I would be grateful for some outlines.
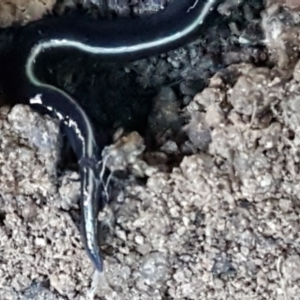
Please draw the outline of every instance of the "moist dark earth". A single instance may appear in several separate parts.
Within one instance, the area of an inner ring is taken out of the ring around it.
[[[93,57],[73,52],[56,52],[42,57],[40,73],[47,81],[65,89],[79,101],[93,120],[99,141],[109,143],[102,153],[106,165],[113,173],[109,203],[99,217],[101,228],[101,248],[105,261],[105,274],[95,273],[82,247],[79,230],[79,176],[68,146],[60,134],[57,121],[33,112],[27,106],[3,107],[0,111],[0,192],[1,198],[0,221],[0,299],[257,299],[299,299],[300,262],[299,215],[300,73],[299,50],[299,3],[295,1],[231,1],[223,2],[197,41],[176,51],[124,65],[102,65]],[[59,2],[52,8],[57,14],[81,7],[100,15],[155,13],[164,2],[152,0],[132,2],[129,10],[128,1],[114,1]]]
[[[178,106],[182,107],[188,104],[196,93],[204,88],[213,74],[224,67],[233,63],[245,62],[266,63],[267,53],[262,43],[263,36],[260,24],[260,13],[263,8],[261,1],[247,3],[238,7],[233,4],[231,8],[219,9],[223,14],[216,12],[212,13],[195,43],[163,55],[141,60],[125,65],[105,65],[89,55],[85,55],[73,53],[56,53],[56,59],[48,59],[53,53],[43,59],[50,62],[41,64],[44,68],[44,74],[48,81],[65,88],[69,93],[74,94],[100,128],[115,129],[121,127],[128,131],[137,130],[145,135],[150,111],[153,107],[153,100],[162,88],[169,87],[175,94],[169,93],[163,97],[170,97],[170,102],[174,96]],[[114,13],[125,14],[125,1],[119,1],[119,7],[124,7],[118,11],[114,5],[110,4],[111,9]],[[152,11],[165,1],[152,1],[147,4],[148,11]],[[241,37],[247,41],[247,45],[241,45],[240,41]],[[131,10],[134,14],[134,8],[142,6],[135,5]],[[141,14],[147,12],[137,10]],[[85,66],[84,70],[77,66]],[[228,16],[226,10],[231,10]]]

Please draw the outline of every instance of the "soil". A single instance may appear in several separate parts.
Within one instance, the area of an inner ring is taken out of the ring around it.
[[[300,299],[299,175],[300,161],[300,118],[299,3],[295,1],[241,1],[227,0],[218,7],[218,16],[193,44],[160,56],[142,60],[123,66],[99,66],[95,59],[77,53],[53,55],[41,72],[48,81],[62,87],[82,101],[84,107],[99,130],[99,140],[112,142],[102,151],[106,165],[112,172],[110,202],[98,216],[101,227],[101,248],[104,257],[105,269],[103,274],[96,274],[82,246],[79,229],[79,177],[74,161],[67,161],[65,142],[60,135],[58,121],[32,111],[26,106],[3,107],[0,111],[0,202],[0,299],[69,299],[137,299],[181,299]],[[97,8],[97,1],[85,1],[84,5]],[[148,1],[154,5],[159,1]],[[55,8],[62,11],[62,5]]]

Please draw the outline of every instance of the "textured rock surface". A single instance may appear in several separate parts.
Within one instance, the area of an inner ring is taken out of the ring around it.
[[[21,24],[25,24],[32,21],[40,19],[44,15],[52,10],[57,0],[4,0],[0,2],[0,27],[7,27],[12,25],[16,23]]]

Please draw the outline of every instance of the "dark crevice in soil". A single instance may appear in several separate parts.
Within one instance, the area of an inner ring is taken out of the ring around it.
[[[47,82],[54,84],[64,89],[75,97],[88,113],[92,119],[101,141],[108,141],[112,134],[117,128],[121,127],[128,131],[137,130],[140,134],[156,136],[155,127],[149,124],[149,114],[152,110],[154,98],[162,87],[168,86],[173,89],[179,102],[179,108],[184,106],[191,100],[193,95],[203,89],[212,75],[226,66],[233,63],[250,62],[259,65],[267,65],[267,55],[265,49],[261,46],[262,34],[260,28],[260,12],[263,7],[260,1],[246,1],[242,5],[233,8],[229,16],[223,16],[216,14],[214,21],[206,31],[201,33],[198,40],[192,44],[163,55],[141,60],[125,65],[105,65],[95,57],[74,51],[61,51],[53,52],[43,57],[41,73]],[[146,137],[154,149],[156,142]],[[246,44],[240,44],[241,38],[249,42]]]

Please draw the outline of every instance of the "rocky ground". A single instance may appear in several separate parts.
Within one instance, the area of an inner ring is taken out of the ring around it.
[[[254,5],[237,7],[235,1],[227,1],[218,8],[222,15],[232,11],[234,22],[230,22],[230,14],[224,20],[230,30],[230,39],[222,39],[228,32],[221,26],[219,44],[203,37],[195,44],[159,57],[134,63],[125,68],[136,71],[133,79],[115,69],[119,77],[133,90],[148,90],[147,94],[125,91],[128,98],[123,107],[128,114],[113,111],[116,99],[109,93],[104,105],[108,112],[97,113],[92,117],[108,127],[114,135],[114,143],[105,149],[104,154],[108,167],[115,172],[114,187],[109,204],[99,215],[101,226],[101,248],[105,258],[105,274],[95,274],[82,245],[78,229],[79,217],[79,184],[77,170],[62,163],[63,150],[57,122],[48,117],[42,117],[25,106],[17,105],[10,110],[4,106],[0,111],[0,189],[1,193],[0,224],[0,299],[69,299],[142,299],[272,299],[293,300],[300,299],[299,173],[300,163],[300,120],[299,1],[268,1],[263,9]],[[76,77],[66,88],[78,95],[86,94],[87,79]],[[61,70],[56,71],[58,85],[70,67],[66,59]],[[88,92],[94,91],[89,103],[97,108],[93,99],[97,99],[96,83]],[[142,120],[136,123],[130,120],[141,114]],[[243,11],[243,18],[239,19],[235,13]],[[100,71],[94,65],[89,72]],[[136,130],[142,123],[144,130]]]

